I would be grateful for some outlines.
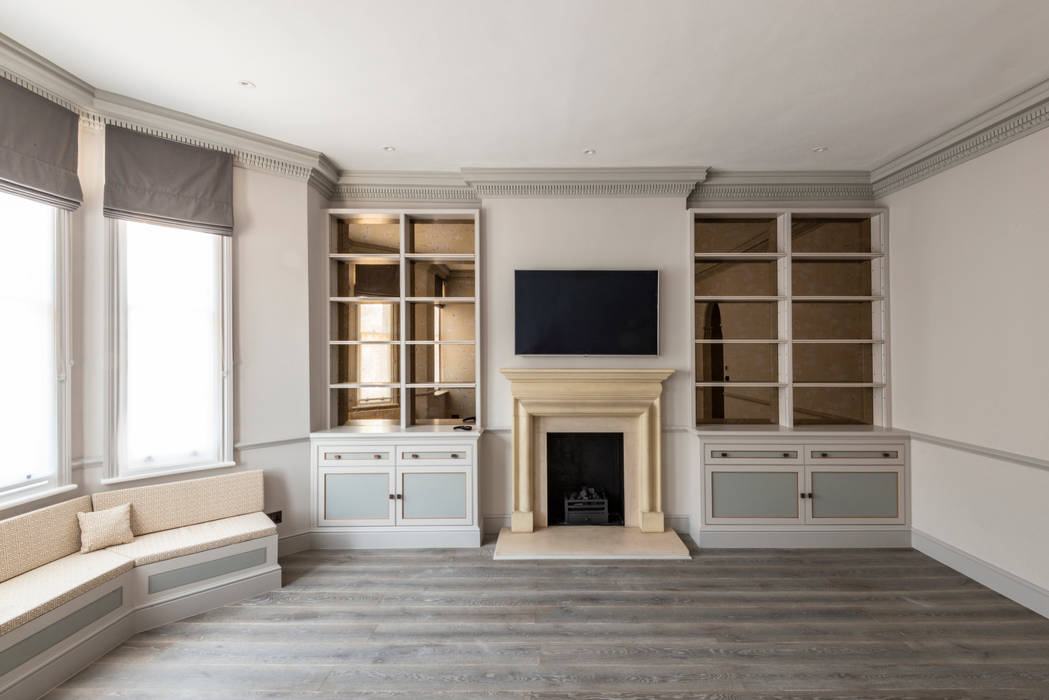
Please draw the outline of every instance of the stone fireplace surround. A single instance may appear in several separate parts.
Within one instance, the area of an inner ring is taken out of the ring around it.
[[[510,380],[513,400],[513,510],[510,527],[513,533],[527,533],[546,527],[546,433],[551,432],[623,432],[625,509],[625,526],[639,528],[642,533],[664,533],[661,480],[661,405],[662,383],[673,373],[673,369],[540,369],[506,368],[500,372]]]

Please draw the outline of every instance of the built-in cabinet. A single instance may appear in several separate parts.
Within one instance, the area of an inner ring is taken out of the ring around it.
[[[328,265],[329,429],[311,434],[313,542],[318,547],[477,546],[481,543],[477,514],[477,446],[481,432],[480,347],[480,214],[478,210],[388,210],[329,209]]]
[[[320,546],[345,547],[446,546],[479,546],[480,538],[477,514],[477,456],[479,431],[464,432],[446,428],[417,431],[408,430],[378,433],[361,427],[349,426],[315,433],[311,437],[314,504],[313,518]]]
[[[790,543],[782,536],[790,531],[797,546],[813,543],[833,545],[835,532],[841,546],[861,544],[890,546],[907,543],[901,536],[909,522],[908,505],[907,437],[887,430],[859,436],[826,433],[814,437],[801,433],[725,438],[713,433],[701,437],[704,483],[704,521],[701,541],[726,546],[771,546]]]

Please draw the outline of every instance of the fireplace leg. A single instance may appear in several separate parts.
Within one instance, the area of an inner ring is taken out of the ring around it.
[[[648,533],[660,533],[664,532],[664,513],[656,511],[643,511],[641,514],[641,531]]]
[[[534,520],[532,511],[514,511],[511,516],[511,532],[530,533],[534,531]]]

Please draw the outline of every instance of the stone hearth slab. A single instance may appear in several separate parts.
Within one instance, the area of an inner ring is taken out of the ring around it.
[[[673,530],[668,529],[661,533],[643,533],[635,527],[597,526],[558,526],[540,529],[529,533],[514,533],[508,528],[502,528],[497,541],[494,556],[495,560],[615,559],[634,560],[686,560],[691,558],[687,547]]]

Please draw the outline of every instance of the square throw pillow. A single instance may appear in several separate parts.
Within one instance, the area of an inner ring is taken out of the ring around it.
[[[81,512],[77,514],[80,526],[81,542],[81,554],[105,548],[109,546],[128,543],[132,541],[134,537],[131,527],[131,503],[126,503],[108,509],[90,512]]]

